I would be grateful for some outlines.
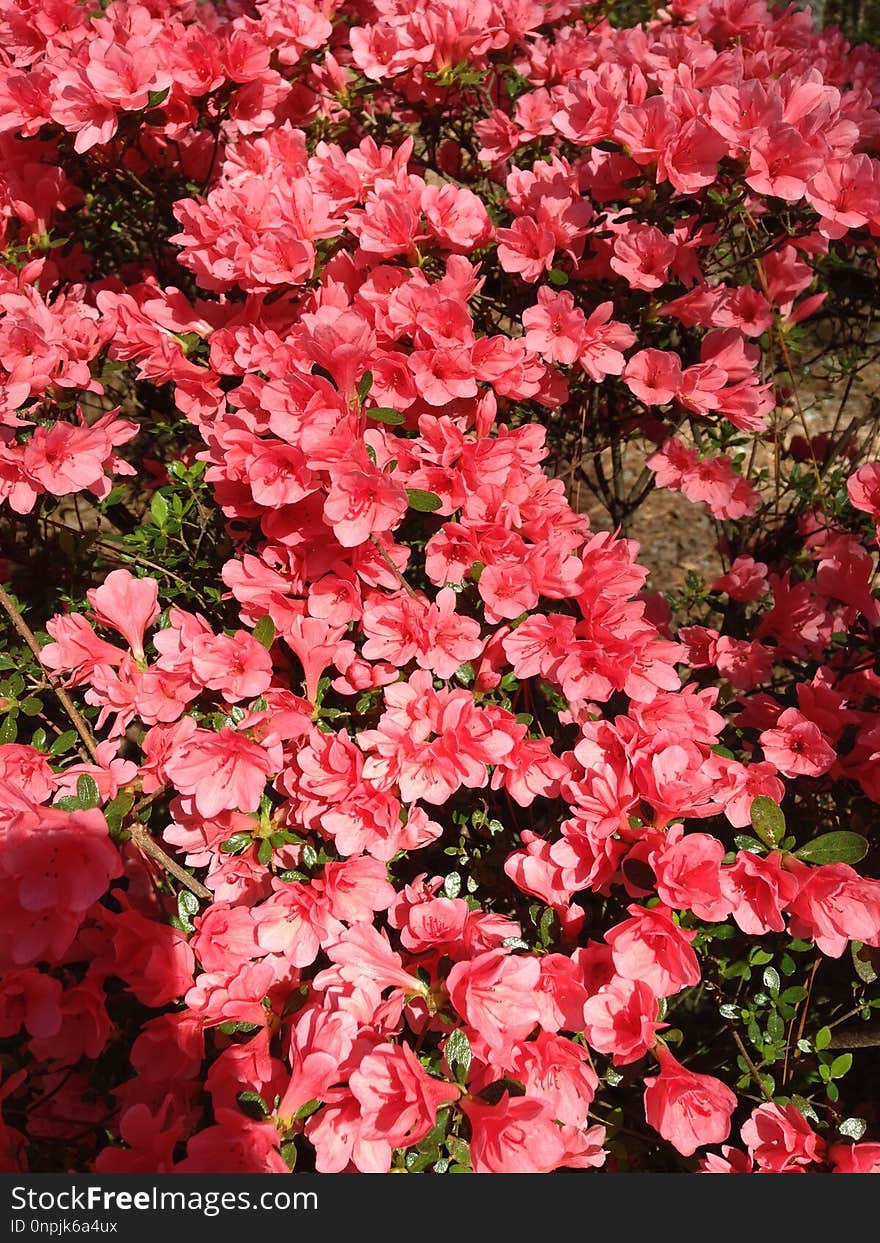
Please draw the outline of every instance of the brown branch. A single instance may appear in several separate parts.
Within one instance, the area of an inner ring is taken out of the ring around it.
[[[14,628],[40,663],[40,668],[75,729],[92,760],[100,766],[95,739],[85,719],[74,704],[58,678],[42,664],[40,647],[33,633],[5,588],[0,583],[0,603],[7,614]]]
[[[388,568],[391,571],[408,594],[413,597],[417,597],[418,593],[413,588],[406,580],[400,570],[388,554],[375,535],[370,535],[370,541],[377,550]]]
[[[772,1102],[772,1094],[769,1093],[761,1076],[736,1029],[728,1023],[728,1029],[744,1061],[753,1080],[763,1096],[767,1101]]]
[[[206,902],[213,902],[213,894],[200,882],[193,877],[164,851],[150,835],[145,825],[138,822],[130,827],[131,839],[140,850],[162,866],[164,870],[173,876],[196,896]]]

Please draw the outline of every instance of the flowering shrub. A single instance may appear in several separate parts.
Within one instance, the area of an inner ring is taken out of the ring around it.
[[[0,1],[3,265],[0,271],[0,490],[9,642],[0,662],[2,1168],[151,1172],[687,1170],[737,1172],[880,1171],[880,1128],[866,1064],[880,955],[875,804],[880,801],[880,604],[872,589],[880,508],[880,463],[867,459],[870,418],[785,440],[782,405],[802,412],[798,370],[811,322],[865,334],[859,311],[875,288],[880,217],[880,54],[760,0],[677,0],[641,23],[563,0],[226,0]],[[621,528],[651,486],[678,491],[717,520],[725,573],[664,599]],[[566,482],[547,471],[548,455],[574,433],[615,529],[594,531]],[[642,465],[632,494],[601,463],[627,448]]]

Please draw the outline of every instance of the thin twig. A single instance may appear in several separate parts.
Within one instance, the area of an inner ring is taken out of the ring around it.
[[[158,863],[196,896],[207,902],[213,902],[213,894],[200,882],[193,877],[163,850],[150,835],[146,827],[138,822],[130,827],[131,839],[140,850]]]
[[[750,1075],[764,1098],[768,1101],[772,1102],[772,1094],[768,1092],[765,1084],[758,1070],[750,1056],[742,1040],[738,1033],[732,1025],[728,1025],[728,1029],[738,1049],[748,1068]]]
[[[53,673],[44,668],[41,658],[41,649],[32,631],[25,621],[13,600],[2,585],[0,585],[0,603],[7,614],[13,626],[40,664],[46,678],[84,745],[90,757],[96,764],[100,765],[96,742],[87,722],[73,703],[60,681]]]
[[[413,597],[417,597],[418,594],[406,580],[403,576],[400,570],[382,546],[375,535],[370,535],[370,541],[379,553],[386,565],[391,571],[408,594]]]

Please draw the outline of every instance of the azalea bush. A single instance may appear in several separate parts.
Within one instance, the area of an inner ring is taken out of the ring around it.
[[[5,1170],[128,1172],[878,1172],[880,1121],[871,1075],[880,971],[880,604],[873,588],[880,503],[872,408],[851,403],[870,367],[880,225],[880,53],[764,0],[677,0],[661,10],[553,0],[85,0],[0,0],[0,402],[0,598],[7,638],[0,659],[0,1152]],[[627,527],[639,507],[665,488],[713,520],[722,574],[651,583]],[[833,382],[838,416],[819,432],[807,420],[812,353]],[[580,484],[605,508],[607,529],[590,525]]]

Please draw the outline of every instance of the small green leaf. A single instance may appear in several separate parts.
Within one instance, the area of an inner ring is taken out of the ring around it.
[[[358,386],[358,394],[361,402],[363,403],[371,390],[373,382],[373,375],[371,371],[367,370],[363,374]]]
[[[249,833],[243,832],[236,832],[222,842],[220,846],[220,851],[225,854],[232,855],[240,855],[252,845],[253,839]]]
[[[89,809],[97,807],[100,803],[101,799],[99,788],[94,778],[86,774],[81,774],[77,780],[76,793],[80,808]]]
[[[36,716],[42,709],[43,705],[41,700],[32,696],[24,699],[19,705],[22,713],[26,716],[31,717]]]
[[[366,412],[367,418],[381,423],[394,426],[404,423],[404,415],[394,409],[386,407],[374,407]]]
[[[857,1142],[861,1139],[867,1128],[867,1124],[864,1119],[856,1117],[849,1117],[840,1124],[838,1129],[840,1134]]]
[[[850,946],[853,963],[858,977],[865,983],[870,984],[876,981],[878,974],[874,966],[872,957],[862,957],[862,952],[865,948],[862,942],[852,941]]]
[[[156,90],[148,92],[148,98],[147,107],[150,109],[160,106],[167,98],[170,92],[170,86],[160,90]]]
[[[447,1063],[455,1079],[462,1087],[465,1083],[472,1058],[472,1050],[467,1036],[463,1030],[455,1029],[448,1038],[444,1050]]]
[[[134,800],[134,795],[131,791],[123,790],[104,808],[104,814],[112,837],[120,833],[124,819],[133,806]]]
[[[748,835],[740,834],[734,836],[734,842],[739,850],[745,851],[762,855],[766,853],[767,849],[766,845],[757,839]]]
[[[785,836],[786,826],[785,816],[777,803],[768,797],[759,794],[752,801],[750,808],[750,817],[752,826],[760,839],[771,849],[778,847]]]
[[[156,526],[161,529],[165,526],[168,518],[169,510],[169,505],[167,500],[161,492],[156,492],[153,497],[151,502],[150,509],[151,516]]]
[[[271,1112],[260,1094],[252,1090],[243,1090],[237,1094],[237,1102],[244,1113],[249,1117],[260,1122],[264,1118],[269,1116]]]
[[[409,507],[419,512],[433,512],[439,509],[443,503],[440,497],[429,491],[418,489],[406,488]]]
[[[59,735],[48,750],[51,756],[62,756],[66,751],[70,751],[77,738],[76,730],[67,730]]]
[[[844,1053],[835,1058],[830,1067],[831,1079],[838,1079],[846,1075],[851,1068],[853,1061],[853,1055],[850,1053]]]
[[[273,620],[269,615],[265,615],[256,622],[253,631],[253,638],[269,651],[274,641],[275,635],[275,626]]]
[[[817,864],[833,864],[837,863],[854,864],[864,858],[869,848],[868,842],[862,835],[847,831],[839,831],[825,834],[814,839],[795,852],[798,859]]]
[[[452,871],[446,877],[444,881],[443,888],[444,895],[449,899],[453,899],[457,898],[461,891],[462,883],[460,874],[456,871]]]
[[[817,1031],[814,1040],[814,1046],[817,1051],[821,1051],[829,1046],[832,1038],[830,1028],[825,1026]]]
[[[5,717],[0,725],[0,744],[5,744],[14,743],[17,738],[17,712],[11,712]]]
[[[268,839],[261,839],[259,845],[257,855],[258,862],[265,867],[271,862],[273,854],[273,849],[271,843]]]
[[[178,895],[177,905],[178,909],[178,915],[181,925],[186,932],[194,932],[194,926],[192,920],[199,912],[199,902],[195,895],[186,889],[182,889]]]
[[[551,284],[557,287],[563,287],[569,284],[569,277],[565,272],[559,269],[554,268],[549,270],[548,275],[548,279]]]
[[[303,1105],[296,1111],[295,1120],[303,1120],[309,1117],[313,1114],[320,1108],[322,1103],[320,1099],[314,1098]]]
[[[772,967],[767,966],[763,973],[763,980],[765,988],[774,991],[779,991],[781,980],[778,972]]]

